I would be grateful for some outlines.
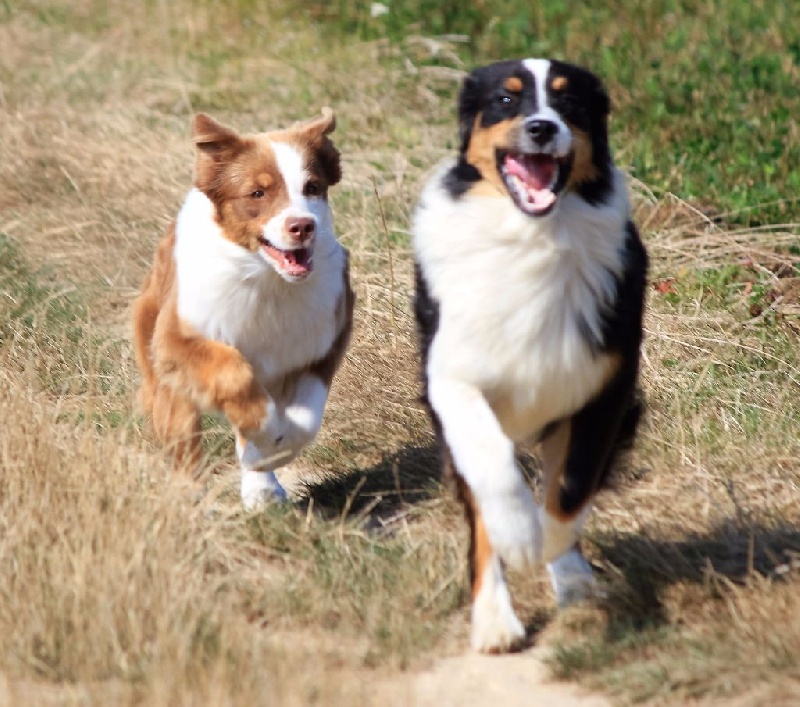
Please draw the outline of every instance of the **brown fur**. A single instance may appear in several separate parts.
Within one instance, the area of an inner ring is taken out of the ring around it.
[[[205,338],[180,319],[177,308],[177,285],[174,255],[176,234],[173,222],[156,248],[153,265],[133,306],[135,352],[142,378],[139,399],[144,412],[151,417],[156,437],[173,452],[177,469],[193,475],[201,458],[200,414],[206,409],[222,411],[238,431],[245,433],[258,429],[266,420],[267,393],[257,382],[251,365],[235,347]],[[264,223],[289,202],[283,181],[271,175],[278,172],[274,157],[262,135],[240,135],[201,113],[193,121],[193,137],[197,149],[195,184],[214,203],[217,222],[226,238],[254,252],[259,248],[258,236]],[[270,133],[270,138],[292,143],[308,157],[307,165],[322,194],[340,179],[339,153],[327,137],[336,124],[332,111],[324,108],[322,116],[280,132]],[[292,390],[300,374],[311,370],[329,386],[349,343],[354,302],[346,263],[344,271],[345,289],[336,307],[338,336],[324,358],[285,376],[283,389]],[[263,196],[252,196],[257,189],[264,192]]]
[[[567,184],[567,188],[572,188],[581,183],[597,179],[598,175],[597,170],[593,162],[593,153],[591,139],[586,133],[568,122],[568,126],[573,135],[573,143],[574,159],[571,172]]]
[[[570,520],[565,517],[560,505],[560,495],[561,482],[567,458],[571,436],[571,424],[568,419],[559,423],[542,441],[539,448],[543,474],[544,498],[544,505],[548,513],[552,516],[563,521]]]
[[[510,149],[513,144],[515,134],[520,128],[520,119],[509,120],[494,124],[486,128],[481,126],[481,114],[475,120],[469,144],[466,153],[466,160],[479,170],[483,178],[471,188],[470,193],[488,196],[507,196],[507,189],[497,168],[496,159],[496,150],[501,149]]]

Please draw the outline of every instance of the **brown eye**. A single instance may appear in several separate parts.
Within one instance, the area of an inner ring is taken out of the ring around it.
[[[306,183],[304,189],[304,196],[318,196],[321,192],[321,188],[319,183],[313,180]]]
[[[263,190],[259,189],[253,191],[250,195],[250,197],[254,199],[258,199],[263,198],[265,194]]]

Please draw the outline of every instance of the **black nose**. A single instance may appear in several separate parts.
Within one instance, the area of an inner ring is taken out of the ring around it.
[[[557,123],[547,120],[536,119],[527,123],[527,132],[536,143],[543,146],[552,140],[558,131]]]

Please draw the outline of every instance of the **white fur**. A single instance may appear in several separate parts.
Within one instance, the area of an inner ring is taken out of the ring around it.
[[[244,508],[249,511],[255,510],[271,501],[285,501],[288,496],[272,471],[263,471],[243,470],[241,482],[241,497]]]
[[[237,457],[239,458],[242,470],[241,483],[241,497],[243,505],[247,510],[253,510],[269,501],[283,501],[287,499],[287,494],[280,484],[272,469],[286,463],[282,458],[292,455],[288,450],[281,450],[278,444],[274,444],[270,449],[264,444],[258,444],[251,439],[243,440],[237,433],[235,442]]]
[[[472,623],[471,644],[474,650],[482,652],[495,652],[506,651],[525,636],[525,630],[514,611],[507,586],[498,557],[494,557],[487,564],[482,578],[479,592],[472,604]]]
[[[612,302],[615,292],[614,274],[622,273],[622,249],[629,210],[623,174],[616,171],[614,189],[609,204],[592,206],[571,192],[563,192],[553,213],[534,219],[522,213],[510,199],[467,195],[455,202],[440,184],[447,165],[426,185],[414,223],[414,247],[432,297],[440,303],[439,325],[429,357],[428,374],[432,383],[438,376],[460,381],[481,392],[501,420],[505,433],[514,441],[525,440],[549,422],[576,412],[603,385],[610,363],[607,357],[593,354],[579,325],[581,318],[596,337],[600,338],[603,308]]]
[[[429,400],[442,423],[445,438],[453,456],[456,467],[471,489],[479,506],[491,544],[504,561],[515,568],[539,562],[541,538],[538,526],[535,500],[515,461],[513,444],[502,431],[495,416],[480,391],[465,383],[439,375],[429,366]],[[438,344],[438,338],[434,343],[434,350]]]
[[[264,258],[225,239],[213,217],[213,206],[205,195],[195,189],[188,194],[177,221],[175,254],[177,270],[179,316],[207,338],[227,343],[239,349],[253,366],[259,381],[265,383],[322,357],[329,351],[337,334],[335,307],[343,291],[344,251],[335,239],[327,206],[323,209],[328,215],[318,221],[313,271],[303,282],[287,284]]]
[[[570,605],[593,597],[598,595],[597,585],[593,575],[591,566],[585,559],[578,550],[573,548],[556,559],[547,566],[555,596],[559,607],[564,608]]]
[[[565,156],[570,150],[572,143],[571,133],[559,113],[550,107],[547,100],[546,83],[551,61],[544,59],[526,59],[521,63],[533,74],[536,91],[538,111],[526,118],[526,123],[535,120],[547,120],[552,122],[559,128],[553,140],[553,154],[560,157]],[[536,152],[543,151],[547,146],[540,146],[530,140],[530,144],[525,146],[527,152]]]
[[[283,409],[279,408],[272,399],[268,400],[265,420],[260,429],[247,435],[247,447],[241,451],[237,445],[237,450],[244,469],[274,469],[289,463],[315,438],[321,426],[328,395],[328,389],[321,379],[315,375],[308,373],[299,376],[292,397]]]
[[[293,448],[305,445],[317,435],[321,425],[328,394],[328,388],[317,375],[305,374],[298,380],[294,397],[285,410],[287,443]]]
[[[302,196],[303,185],[308,177],[300,153],[288,144],[272,143],[278,165],[290,196],[290,205],[268,223],[264,230],[272,244],[282,248],[294,246],[283,241],[282,224],[289,215],[314,217],[314,270],[300,282],[287,282],[271,265],[261,250],[255,254],[226,239],[214,218],[214,208],[210,200],[196,188],[189,192],[177,219],[175,252],[178,292],[178,315],[205,337],[236,347],[253,367],[256,378],[267,391],[285,375],[322,358],[329,352],[338,334],[335,309],[344,291],[345,251],[335,239],[331,212],[326,200]],[[242,445],[237,438],[237,453],[242,465],[242,501],[251,508],[269,498],[286,498],[272,470],[289,462],[313,439],[320,427],[328,390],[319,378],[309,375],[300,378],[293,398],[283,410],[269,399],[265,424]]]

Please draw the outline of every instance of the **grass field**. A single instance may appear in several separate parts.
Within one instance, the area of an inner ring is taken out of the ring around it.
[[[510,56],[547,55],[586,64],[605,77],[615,106],[611,137],[619,163],[630,170],[635,215],[651,254],[651,282],[642,378],[649,411],[638,443],[588,525],[586,549],[610,587],[604,602],[557,616],[543,573],[511,576],[517,603],[540,645],[550,646],[552,673],[605,693],[620,704],[796,704],[800,697],[800,171],[800,16],[790,3],[676,0],[564,2],[394,0],[384,15],[371,17],[369,2],[298,2],[291,7],[270,0],[142,2],[17,0],[0,6],[0,704],[133,704],[366,705],[409,698],[410,676],[440,656],[462,653],[467,647],[466,538],[458,507],[439,478],[427,420],[420,406],[412,318],[408,222],[424,176],[454,145],[453,107],[459,79],[471,65]],[[137,376],[130,347],[129,307],[161,234],[191,182],[192,153],[188,132],[192,113],[201,109],[244,130],[279,126],[316,113],[323,104],[335,107],[345,176],[331,196],[341,240],[350,250],[358,302],[353,346],[334,390],[322,434],[303,462],[327,476],[301,504],[252,515],[240,511],[228,434],[210,421],[206,458],[214,479],[201,502],[169,479],[169,466],[134,407]]]

